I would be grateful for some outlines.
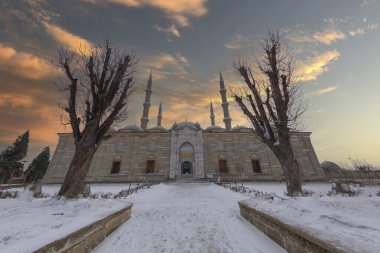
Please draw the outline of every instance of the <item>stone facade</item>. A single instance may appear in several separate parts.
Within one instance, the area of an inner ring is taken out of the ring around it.
[[[215,178],[221,176],[227,180],[283,180],[284,178],[281,166],[272,151],[258,139],[252,129],[243,127],[236,127],[229,131],[216,127],[203,129],[196,123],[183,122],[175,125],[169,130],[162,128],[155,128],[142,131],[137,125],[133,128],[129,127],[110,133],[112,137],[102,142],[93,159],[87,178],[87,182],[101,182],[162,181],[184,177],[201,178],[211,177]],[[296,157],[302,172],[304,180],[325,180],[324,173],[320,166],[310,140],[310,132],[297,132],[293,134],[292,141]],[[67,171],[74,152],[74,146],[71,134],[59,134],[59,142],[48,170],[43,180],[46,183],[58,183],[62,182]],[[228,173],[220,173],[220,160],[225,160]],[[186,161],[190,163],[191,168],[188,174],[182,173],[183,166]],[[260,173],[254,172],[252,162],[257,160],[261,169]],[[111,173],[116,160],[121,163],[118,173]],[[148,161],[152,161],[153,171],[147,171]],[[185,143],[189,148],[185,153],[180,150]]]
[[[223,77],[220,73],[220,86],[224,116],[225,128],[215,126],[215,117],[213,111],[212,104],[210,104],[211,126],[204,130],[198,123],[184,122],[174,124],[171,129],[166,129],[161,126],[162,112],[161,104],[158,115],[158,123],[156,127],[148,128],[149,117],[150,97],[152,93],[152,73],[148,80],[140,127],[133,125],[106,134],[112,136],[103,141],[98,148],[94,157],[86,181],[92,182],[166,181],[181,178],[196,178],[196,179],[221,177],[225,180],[284,180],[282,169],[277,159],[271,150],[257,138],[253,129],[239,126],[232,129]],[[305,180],[324,180],[325,178],[310,140],[310,132],[294,132],[291,140],[296,158]],[[75,150],[71,134],[59,134],[59,141],[50,165],[43,180],[44,183],[61,183],[66,174]]]

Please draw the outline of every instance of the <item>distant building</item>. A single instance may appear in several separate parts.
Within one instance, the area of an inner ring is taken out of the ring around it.
[[[198,123],[188,122],[174,123],[170,130],[161,126],[162,114],[162,107],[160,103],[156,126],[148,129],[149,117],[150,99],[152,92],[152,74],[149,75],[140,127],[135,125],[108,132],[112,136],[101,143],[94,157],[86,181],[91,182],[127,182],[131,180],[136,181],[165,181],[170,179],[191,178],[200,179],[222,177],[229,180],[278,180],[283,180],[284,176],[281,166],[274,154],[266,145],[259,140],[253,129],[241,126],[231,128],[231,121],[223,78],[220,73],[220,90],[224,115],[224,128],[215,125],[215,119],[212,102],[210,106],[210,114],[211,126],[204,129]],[[311,132],[294,132],[291,139],[297,161],[301,170],[304,180],[321,180],[325,179],[324,173],[320,165],[310,140]],[[72,134],[68,133],[59,133],[59,141],[49,167],[43,180],[44,183],[61,183],[65,177],[75,150]]]

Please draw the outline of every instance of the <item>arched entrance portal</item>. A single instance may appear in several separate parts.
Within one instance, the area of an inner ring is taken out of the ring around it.
[[[182,171],[182,175],[188,175],[192,174],[192,166],[191,162],[187,161],[183,161],[185,162],[182,162],[182,166],[181,167]]]
[[[194,149],[193,145],[187,142],[182,144],[179,150],[180,170],[180,172],[181,176],[186,177],[192,177],[193,175],[194,167],[193,169],[194,159]]]

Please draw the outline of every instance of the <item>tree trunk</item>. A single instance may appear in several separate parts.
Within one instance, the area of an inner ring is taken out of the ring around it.
[[[287,192],[288,196],[293,196],[297,194],[302,193],[302,179],[299,166],[294,156],[294,154],[291,145],[290,140],[287,139],[281,143],[282,146],[279,151],[277,156],[283,168],[287,186]]]
[[[94,131],[97,129],[88,129],[84,130],[81,140],[76,148],[76,150],[68,171],[59,191],[58,196],[64,196],[68,198],[77,198],[79,194],[81,194],[84,188],[85,184],[85,179],[97,148],[95,143],[96,136]]]

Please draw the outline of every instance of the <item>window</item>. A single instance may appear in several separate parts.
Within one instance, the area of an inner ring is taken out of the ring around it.
[[[224,156],[220,156],[218,161],[219,167],[219,173],[228,173],[228,169],[227,162],[226,158]]]
[[[255,159],[251,159],[252,169],[253,169],[253,173],[262,173],[262,172],[259,160]]]
[[[146,172],[147,174],[154,173],[155,169],[155,160],[147,160],[146,165]]]
[[[120,171],[121,161],[113,161],[111,172],[111,174],[119,174]]]
[[[119,174],[120,172],[121,162],[122,158],[121,155],[116,155],[113,160],[111,170],[111,174]]]

